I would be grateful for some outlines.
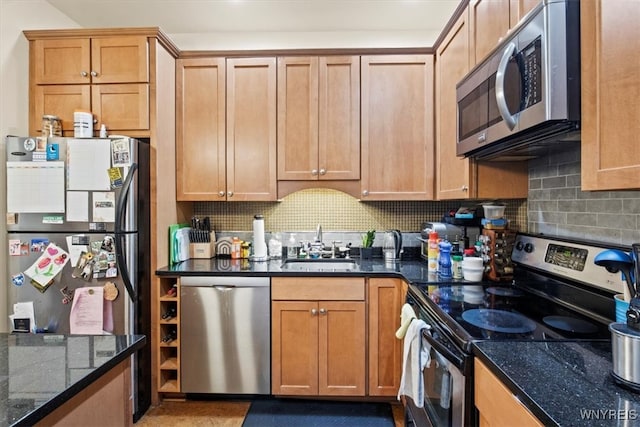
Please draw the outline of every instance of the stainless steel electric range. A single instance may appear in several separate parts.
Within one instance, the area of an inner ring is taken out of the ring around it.
[[[539,235],[517,234],[512,256],[515,267],[513,280],[508,282],[436,282],[414,283],[409,286],[407,301],[414,306],[418,317],[431,326],[430,332],[425,332],[424,337],[431,345],[431,363],[422,371],[426,395],[421,408],[409,398],[406,403],[407,424],[418,426],[475,426],[478,422],[473,400],[473,343],[482,340],[610,340],[609,324],[615,320],[614,295],[623,292],[623,280],[620,272],[610,272],[594,263],[595,256],[604,250],[614,248],[628,251],[629,249],[608,244],[553,238]]]

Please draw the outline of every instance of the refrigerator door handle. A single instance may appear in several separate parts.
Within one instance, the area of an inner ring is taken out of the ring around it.
[[[137,163],[133,163],[130,168],[129,172],[123,184],[123,188],[119,195],[115,221],[115,232],[116,236],[115,240],[117,261],[121,270],[123,282],[132,301],[135,302],[137,298],[136,292],[131,280],[128,267],[124,253],[124,242],[125,235],[123,235],[124,228],[122,223],[125,219],[126,202],[133,179],[133,177],[138,167]]]

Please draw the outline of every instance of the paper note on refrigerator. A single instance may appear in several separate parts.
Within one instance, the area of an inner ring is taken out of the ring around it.
[[[103,287],[81,287],[74,290],[74,297],[70,313],[70,334],[78,334],[103,335]]]
[[[115,222],[115,192],[93,192],[92,195],[93,208],[92,217],[93,222]]]
[[[85,191],[67,191],[67,207],[66,218],[67,222],[89,222],[89,192]]]
[[[104,140],[94,139],[90,140],[84,139],[70,139],[67,144],[67,190],[109,191],[111,189],[108,170],[111,166],[111,144],[110,140]]]
[[[65,213],[64,163],[59,161],[39,162],[11,162],[7,163],[7,212],[16,213]]]

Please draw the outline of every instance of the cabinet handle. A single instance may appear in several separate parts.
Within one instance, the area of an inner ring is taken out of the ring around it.
[[[468,191],[468,187],[465,185],[464,184],[461,188],[461,191],[465,191],[464,192]]]
[[[318,171],[317,169],[313,169],[311,172],[311,173],[313,176],[317,176],[318,175]]]
[[[318,311],[314,308],[315,309],[311,309],[311,315],[313,316],[317,315]]]
[[[97,77],[98,75],[98,73],[94,71],[91,71],[91,76],[93,77]]]
[[[233,197],[234,193],[233,191],[228,191],[227,193],[228,197]]]
[[[325,170],[327,169],[321,168],[319,172],[320,172],[320,175],[325,175],[327,171]]]
[[[225,195],[225,191],[219,191],[218,195],[221,197],[224,197]]]
[[[89,74],[85,71],[81,71],[81,73],[80,73],[82,77],[87,77],[88,75]]]
[[[368,196],[369,194],[368,190],[363,190],[362,193],[363,196]]]
[[[322,308],[319,311],[321,315],[325,315],[327,313],[326,309]]]

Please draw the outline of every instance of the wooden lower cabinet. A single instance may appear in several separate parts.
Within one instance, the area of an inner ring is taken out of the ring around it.
[[[400,318],[399,314],[406,297],[407,287],[406,282],[400,279],[388,278],[370,278],[368,286],[369,291],[368,314],[368,335],[369,339],[368,346],[368,396],[396,396],[399,390],[402,365],[402,341],[395,338],[395,333],[400,326]]]
[[[274,278],[272,280],[272,394],[277,395],[308,396],[364,396],[366,377],[366,335],[364,278]]]
[[[479,423],[480,427],[517,426],[523,427],[532,426],[542,427],[542,424],[506,387],[479,359],[475,358],[474,363],[475,372],[474,376],[475,386],[475,405],[479,412]]]

